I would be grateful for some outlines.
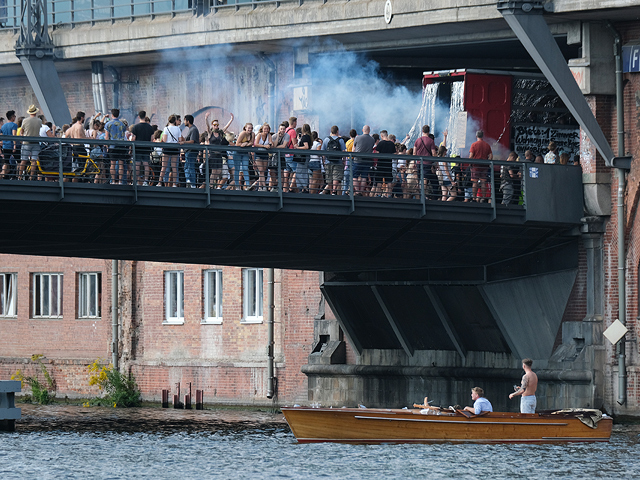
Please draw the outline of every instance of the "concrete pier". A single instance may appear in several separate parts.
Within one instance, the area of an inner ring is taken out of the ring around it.
[[[15,393],[21,391],[21,381],[3,380],[0,383],[0,431],[15,431],[15,420],[22,418],[21,417],[21,409],[15,407]]]

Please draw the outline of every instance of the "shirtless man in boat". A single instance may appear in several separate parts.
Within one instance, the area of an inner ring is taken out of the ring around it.
[[[478,415],[484,411],[493,412],[492,406],[490,402],[484,397],[484,390],[479,387],[473,387],[471,391],[471,396],[474,401],[474,406],[472,407],[468,406],[464,408],[464,410]]]
[[[521,386],[516,388],[515,392],[509,395],[510,399],[518,395],[522,395],[520,407],[521,413],[535,413],[536,405],[537,401],[535,395],[538,383],[538,377],[532,370],[532,360],[528,358],[523,360],[522,368],[525,372],[524,376],[522,377]]]

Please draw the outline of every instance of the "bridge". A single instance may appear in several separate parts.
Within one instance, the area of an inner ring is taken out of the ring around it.
[[[470,204],[432,200],[424,190],[414,199],[363,198],[353,194],[332,196],[269,192],[196,190],[65,182],[62,174],[54,182],[1,181],[0,198],[6,230],[3,252],[60,255],[310,269],[324,272],[321,289],[358,356],[358,366],[341,365],[342,334],[328,321],[318,319],[318,355],[311,355],[307,371],[314,398],[320,398],[339,380],[358,374],[361,387],[375,405],[391,390],[412,399],[426,381],[438,389],[461,392],[467,388],[470,366],[482,366],[472,373],[508,393],[518,356],[533,356],[549,381],[542,391],[550,408],[570,381],[572,394],[583,405],[600,406],[604,383],[600,381],[604,362],[597,322],[561,322],[577,275],[583,197],[581,172],[578,168],[527,164],[523,168],[523,205]],[[109,8],[70,9],[71,3],[54,0],[48,14],[51,51],[71,106],[83,109],[92,91],[80,77],[93,69],[100,76],[103,61],[114,78],[107,91],[110,104],[134,109],[153,104],[160,118],[182,107],[196,112],[212,94],[219,106],[236,94],[211,88],[213,80],[230,74],[230,85],[251,85],[265,107],[252,99],[231,106],[245,120],[268,117],[272,124],[291,113],[315,115],[302,101],[276,105],[310,82],[306,72],[313,61],[338,50],[364,53],[407,84],[427,70],[479,67],[544,73],[609,166],[617,163],[582,95],[613,95],[612,34],[601,20],[626,21],[639,15],[640,1],[579,1],[532,2],[543,19],[533,35],[504,19],[525,2],[503,2],[499,11],[496,2],[422,1],[392,1],[392,15],[386,23],[384,0],[345,0],[186,2],[144,2],[150,10],[139,9],[135,2]],[[22,69],[16,57],[17,15],[7,14],[0,36],[0,76],[23,86]],[[211,73],[226,58],[242,67],[201,77],[199,61],[209,61]],[[587,298],[598,296],[594,270],[589,271]],[[164,67],[186,95],[165,87]],[[585,80],[578,87],[566,61],[580,57],[573,67]],[[545,36],[543,44],[524,46],[523,40]],[[587,262],[594,262],[596,246],[587,251]],[[561,328],[563,344],[553,356]],[[381,387],[379,393],[367,382],[370,377]],[[585,153],[592,146],[583,137]]]
[[[443,272],[495,264],[562,245],[573,239],[572,229],[580,225],[583,201],[580,169],[573,166],[523,164],[523,205],[502,205],[494,192],[493,203],[444,202],[432,199],[423,188],[411,199],[356,196],[351,184],[342,196],[275,192],[213,189],[161,188],[149,186],[96,183],[66,181],[61,155],[50,169],[60,174],[56,181],[22,181],[12,177],[0,181],[0,201],[3,207],[4,240],[1,248],[4,253],[68,256],[83,256],[97,258],[256,266],[327,271],[437,269]],[[493,172],[509,162],[464,161],[471,164],[486,163]],[[64,139],[51,139],[54,153],[72,142]],[[191,147],[213,153],[222,147]],[[92,143],[122,144],[122,142],[88,140]],[[367,157],[361,154],[351,154],[350,158]]]

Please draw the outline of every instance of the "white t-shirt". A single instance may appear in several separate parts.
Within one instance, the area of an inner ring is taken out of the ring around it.
[[[43,137],[47,137],[48,136],[47,134],[51,129],[45,124],[43,124],[39,131],[39,136]]]
[[[167,135],[166,136],[165,143],[179,143],[179,139],[182,135],[182,134],[178,126],[173,125],[169,125],[164,128],[163,132],[163,136]]]

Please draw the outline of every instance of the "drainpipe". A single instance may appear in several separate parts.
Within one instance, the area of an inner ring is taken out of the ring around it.
[[[625,251],[625,224],[624,207],[625,173],[623,168],[616,169],[617,177],[617,218],[618,278],[618,289],[619,305],[618,319],[624,326],[626,323],[626,293],[625,262],[626,258]],[[615,37],[614,44],[614,49],[616,68],[616,95],[617,129],[618,157],[625,156],[624,135],[624,102],[623,91],[622,46],[621,37],[610,21],[608,25]],[[626,377],[625,354],[625,342],[624,337],[617,343],[618,365],[618,404],[623,405],[626,401]]]
[[[267,277],[267,300],[268,304],[267,315],[268,341],[267,351],[268,355],[267,374],[268,378],[267,393],[267,398],[272,399],[275,393],[274,362],[274,311],[275,307],[274,300],[274,269],[271,268],[266,269]]]
[[[118,370],[118,260],[112,260],[112,312],[112,364],[114,369]]]
[[[269,72],[268,77],[268,107],[267,111],[269,124],[274,128],[275,121],[276,115],[275,108],[276,110],[275,94],[276,80],[276,66],[272,60],[267,57],[264,53],[260,53],[260,57],[267,67]]]

